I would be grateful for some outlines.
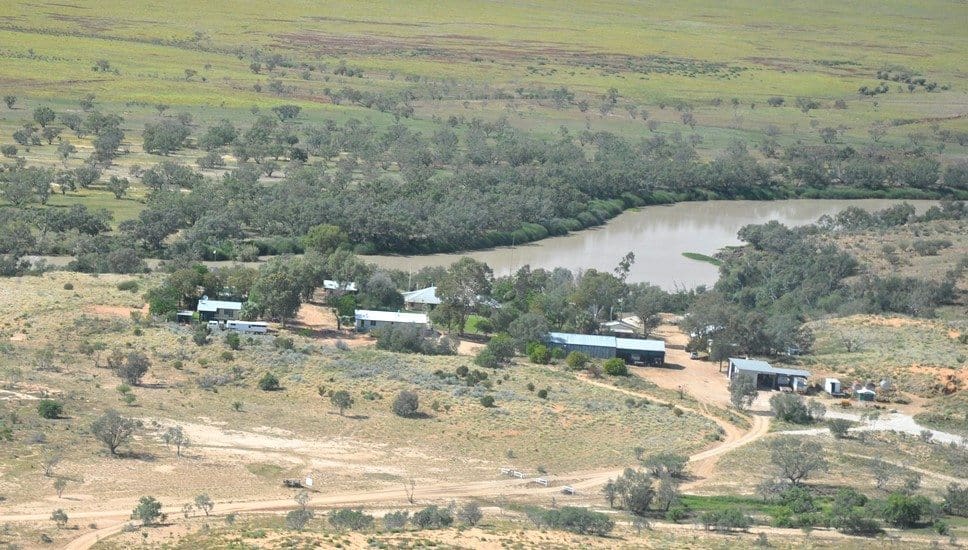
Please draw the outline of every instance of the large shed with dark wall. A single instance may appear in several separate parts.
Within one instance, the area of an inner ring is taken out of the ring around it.
[[[619,338],[612,336],[553,332],[548,334],[545,341],[549,347],[561,349],[567,353],[574,351],[582,352],[594,358],[606,359],[617,357],[622,359],[631,364],[646,365],[663,365],[665,360],[665,343],[660,340],[653,340],[626,338]]]
[[[812,375],[809,371],[794,369],[777,368],[762,360],[738,358],[729,358],[728,376],[730,380],[740,375],[753,377],[758,389],[778,390],[782,387],[793,388],[795,379],[807,380]]]
[[[665,345],[664,341],[658,340],[642,339],[620,338],[616,337],[616,356],[623,359],[628,363],[633,364],[642,364],[654,366],[662,366],[665,362]]]
[[[611,358],[616,356],[616,346],[615,342],[616,338],[611,336],[591,335],[568,333],[550,332],[547,337],[546,342],[549,347],[561,349],[567,353],[575,351],[584,353],[591,357],[605,359]]]

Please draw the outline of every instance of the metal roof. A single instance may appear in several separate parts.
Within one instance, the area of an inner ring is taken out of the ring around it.
[[[437,286],[432,286],[426,288],[402,293],[405,303],[414,303],[436,305],[442,303],[436,292]]]
[[[428,316],[423,313],[388,312],[386,311],[364,310],[355,310],[355,316],[356,320],[375,321],[397,323],[428,324]]]
[[[333,280],[324,280],[323,285],[324,289],[329,290],[343,290],[351,292],[354,292],[358,290],[356,282],[349,282],[343,283],[339,281]]]
[[[199,301],[197,307],[197,311],[204,312],[215,312],[220,309],[227,310],[241,310],[243,306],[242,302],[229,301],[211,300],[204,297]]]
[[[809,371],[794,369],[789,369],[772,367],[769,363],[761,360],[734,358],[729,358],[730,365],[735,365],[736,369],[741,371],[771,374],[781,374],[789,376],[795,376],[809,378],[811,375]]]
[[[640,339],[616,338],[616,345],[617,349],[624,350],[638,351],[665,352],[665,342],[660,340]]]
[[[591,335],[568,333],[550,332],[547,338],[548,342],[552,343],[579,346],[603,347],[616,348],[616,338],[613,336]]]

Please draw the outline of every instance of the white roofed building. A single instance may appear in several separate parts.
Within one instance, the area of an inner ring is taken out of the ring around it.
[[[429,319],[427,315],[423,313],[393,312],[370,310],[355,310],[355,327],[357,331],[364,332],[374,329],[391,325],[405,325],[416,326],[420,328],[425,328],[429,326]]]

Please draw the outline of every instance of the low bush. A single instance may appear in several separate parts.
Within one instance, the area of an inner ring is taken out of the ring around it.
[[[398,393],[392,404],[392,411],[398,416],[406,418],[410,418],[416,416],[419,406],[419,396],[414,392],[405,390]]]
[[[42,399],[38,405],[38,412],[41,417],[47,419],[57,419],[63,414],[63,405],[57,401],[49,399]]]
[[[281,389],[281,386],[279,380],[275,375],[270,372],[266,372],[258,382],[258,386],[261,390],[266,391],[275,391]]]
[[[627,365],[623,359],[619,358],[610,358],[604,362],[603,369],[605,374],[612,376],[628,376],[629,373]]]

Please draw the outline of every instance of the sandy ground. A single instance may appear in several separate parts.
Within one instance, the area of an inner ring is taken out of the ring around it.
[[[724,430],[724,439],[689,457],[693,480],[681,488],[686,491],[694,491],[714,472],[718,459],[733,450],[766,436],[769,431],[769,416],[763,412],[769,395],[765,392],[758,398],[749,417],[750,428],[745,430],[712,414],[705,406],[727,407],[730,400],[726,380],[715,363],[691,360],[683,348],[686,338],[674,325],[663,325],[658,333],[666,339],[668,368],[635,368],[632,372],[664,388],[683,391],[695,397],[699,404],[696,410],[675,402],[680,409],[702,415],[717,423]],[[189,451],[213,457],[250,459],[267,456],[286,457],[310,469],[344,468],[356,473],[377,472],[400,475],[390,464],[380,464],[378,458],[386,455],[385,450],[376,444],[341,437],[323,441],[312,441],[295,438],[287,431],[269,427],[248,431],[230,430],[214,424],[178,422],[194,442]],[[604,470],[576,472],[551,477],[549,486],[543,487],[528,479],[506,478],[496,472],[491,479],[469,480],[463,483],[418,483],[412,495],[415,504],[452,499],[482,497],[549,501],[554,496],[560,504],[586,504],[598,496],[599,486],[622,472]],[[335,490],[328,488],[312,495],[311,505],[315,507],[365,506],[378,507],[410,504],[406,488],[402,484],[366,490]],[[85,523],[96,521],[101,528],[81,534],[64,548],[88,549],[100,539],[118,533],[129,520],[131,503],[101,502],[101,510],[74,511],[70,518]],[[290,494],[272,498],[216,502],[215,514],[289,511],[294,505]],[[309,304],[302,307],[295,324],[337,338],[344,333],[335,331],[335,319],[329,309]],[[0,515],[0,521],[49,521],[48,502],[22,508],[19,513]],[[577,377],[581,382],[661,403],[655,396],[609,384],[582,375]],[[371,344],[373,339],[362,336],[350,339],[355,334],[347,331],[346,341],[351,344]],[[165,509],[171,519],[181,517],[179,504]],[[477,344],[463,341],[460,353],[473,353]],[[577,489],[577,495],[569,496],[560,493],[565,484]],[[153,419],[163,426],[174,424],[167,419]]]
[[[860,415],[838,411],[828,411],[825,416],[829,418],[840,418],[862,423],[849,431],[891,431],[905,433],[918,436],[925,431],[932,433],[932,440],[938,443],[947,444],[954,443],[958,445],[966,445],[966,439],[961,436],[937,430],[928,429],[920,425],[910,415],[898,413],[891,413],[880,416],[873,420],[863,419]],[[796,435],[821,435],[829,433],[828,428],[814,428],[816,429],[793,430],[785,431],[780,433]]]

